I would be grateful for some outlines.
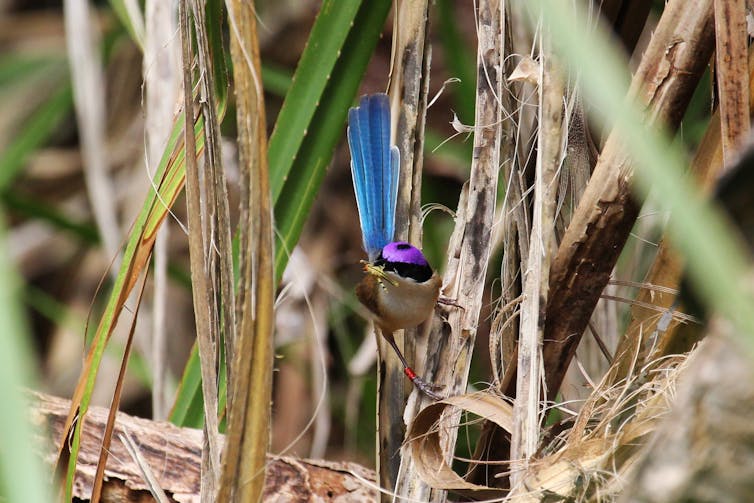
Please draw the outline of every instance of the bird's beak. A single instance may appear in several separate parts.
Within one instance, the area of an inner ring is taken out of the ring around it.
[[[398,282],[394,279],[389,277],[385,272],[383,266],[377,266],[370,263],[362,260],[361,262],[364,266],[364,272],[368,274],[372,275],[378,278],[378,280],[384,280],[396,287],[399,286]]]

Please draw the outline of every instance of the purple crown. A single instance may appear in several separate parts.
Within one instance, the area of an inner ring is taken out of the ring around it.
[[[382,252],[382,257],[389,262],[396,262],[413,264],[421,266],[427,266],[429,265],[425,257],[419,249],[406,242],[402,242],[392,242],[383,247]]]

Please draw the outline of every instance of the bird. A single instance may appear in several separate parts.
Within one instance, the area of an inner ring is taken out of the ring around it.
[[[363,262],[365,275],[356,287],[356,296],[372,315],[375,323],[402,363],[405,374],[420,391],[435,400],[441,399],[432,386],[415,373],[396,344],[394,331],[415,327],[430,317],[439,298],[442,281],[438,273],[434,271],[420,249],[405,241],[394,241],[396,208],[400,173],[400,155],[397,147],[390,144],[390,104],[387,94],[379,93],[363,96],[358,105],[349,110],[347,135],[351,158],[351,169],[364,247],[368,260]]]

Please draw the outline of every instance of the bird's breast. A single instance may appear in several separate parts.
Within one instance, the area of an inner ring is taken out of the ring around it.
[[[375,314],[377,323],[384,331],[391,332],[401,329],[415,327],[427,319],[431,315],[438,298],[441,285],[441,279],[436,273],[427,281],[419,283],[411,279],[404,278],[392,272],[385,272],[389,280],[378,281],[375,276],[367,274],[357,287],[356,292],[357,296],[362,303]]]

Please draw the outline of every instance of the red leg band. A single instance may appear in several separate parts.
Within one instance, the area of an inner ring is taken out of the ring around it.
[[[404,370],[405,375],[412,381],[414,381],[415,380],[417,376],[413,370],[409,367],[405,367]]]

